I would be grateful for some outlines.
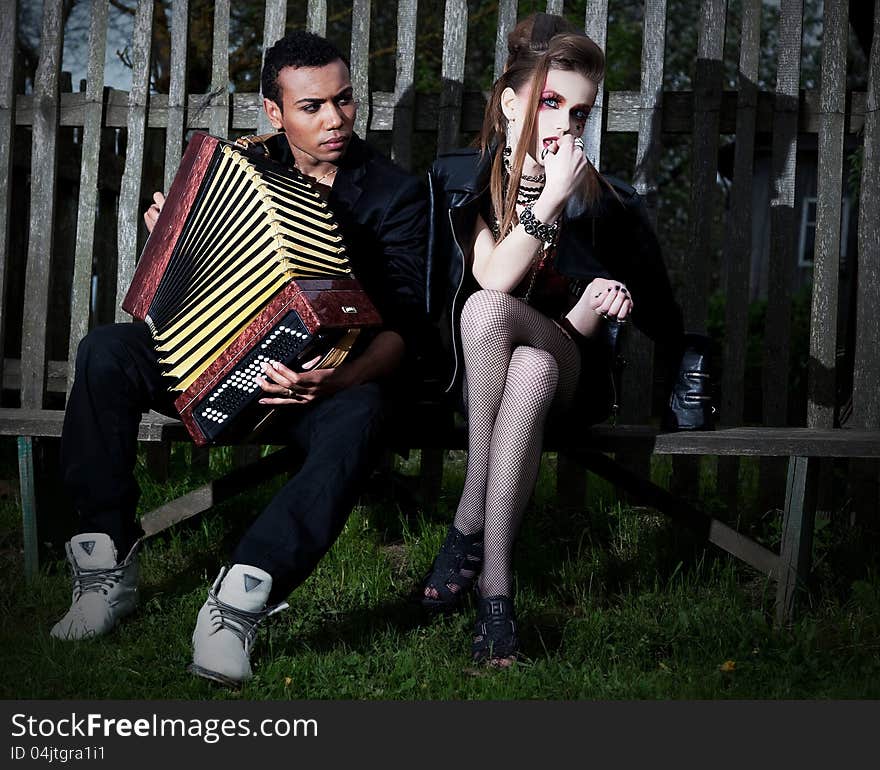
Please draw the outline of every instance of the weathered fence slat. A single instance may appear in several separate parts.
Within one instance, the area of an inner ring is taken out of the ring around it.
[[[726,223],[722,257],[725,303],[725,341],[722,359],[721,395],[719,420],[726,425],[739,425],[743,419],[744,399],[744,375],[746,360],[748,325],[748,295],[752,240],[751,236],[752,218],[751,214],[756,117],[757,109],[761,19],[761,0],[747,0],[742,7],[734,169],[730,208]],[[718,475],[718,491],[723,500],[727,500],[729,510],[736,506],[739,489],[738,479],[739,459],[733,458],[719,458]]]
[[[43,9],[40,54],[34,85],[34,119],[31,161],[31,205],[25,287],[25,297],[22,339],[21,403],[24,408],[42,408],[46,374],[46,324],[53,238],[57,160],[58,108],[59,77],[63,30],[61,0],[46,0]]]
[[[118,265],[116,315],[118,321],[128,320],[128,315],[119,307],[133,275],[137,254],[137,240],[140,217],[140,193],[143,171],[147,98],[149,82],[151,27],[153,11],[153,0],[139,0],[136,12],[133,32],[132,83],[129,99],[126,160],[121,185],[118,214]]]
[[[603,115],[605,108],[605,100],[604,87],[600,87],[583,135],[586,155],[597,169],[601,167],[601,142]],[[587,35],[604,51],[606,50],[607,32],[608,0],[588,0],[586,7],[584,28]]]
[[[266,5],[263,40],[263,54],[261,60],[261,65],[265,58],[265,52],[275,44],[285,34],[286,15],[287,9],[286,0],[266,0]],[[271,132],[273,129],[262,107],[262,102],[258,95],[257,101],[256,124],[257,133],[263,134]],[[326,0],[322,0],[324,21],[326,24]],[[309,11],[310,24],[313,18],[312,13],[312,1],[310,0]],[[234,127],[238,128],[233,120]]]
[[[563,8],[564,4],[563,0],[547,0],[546,9],[546,13],[550,14],[561,15],[563,14]]]
[[[765,349],[763,385],[764,421],[766,425],[785,425],[787,417],[790,334],[790,308],[792,275],[794,268],[795,190],[802,21],[803,0],[782,0],[781,10],[772,156],[771,201],[771,243],[768,294],[774,300],[768,303],[765,331]]]
[[[722,66],[724,43],[726,0],[706,0],[701,4],[696,64],[694,76],[694,101],[691,170],[690,235],[686,270],[681,260],[676,260],[675,268],[682,278],[680,298],[686,328],[692,331],[702,332],[706,330],[710,284],[710,267],[713,252],[712,231],[713,214],[717,197],[717,168],[720,112],[723,73]],[[680,492],[697,489],[699,481],[699,460],[695,458],[676,458],[673,464],[672,489]]]
[[[695,331],[705,330],[708,310],[710,267],[713,244],[711,234],[712,214],[717,196],[717,175],[718,131],[722,84],[722,66],[726,0],[707,0],[701,5],[697,60],[694,78],[694,109],[691,200],[690,209],[690,247],[688,251],[688,268],[685,274],[687,291],[681,296],[686,327]]]
[[[857,329],[854,373],[853,422],[855,426],[873,429],[880,428],[880,396],[877,385],[880,380],[880,319],[877,314],[877,298],[880,294],[880,195],[877,188],[877,181],[880,177],[880,82],[880,0],[875,0],[874,27],[870,58],[863,161],[860,192],[858,235],[858,259]]]
[[[841,223],[848,28],[848,3],[844,0],[825,0],[824,11],[821,83],[821,110],[818,143],[817,215],[816,219],[810,342],[810,354],[808,368],[808,403],[807,424],[811,427],[833,428],[835,405],[835,379]]]
[[[412,157],[413,108],[415,102],[414,87],[414,73],[418,0],[399,0],[398,9],[397,48],[395,90],[395,104],[392,143],[392,158],[404,168],[410,169]]]
[[[370,107],[369,78],[369,54],[371,7],[371,0],[353,0],[352,7],[352,15],[351,54],[350,59],[352,83],[354,88],[355,98],[361,100],[355,124],[355,130],[361,137],[365,137],[368,124]]]
[[[557,461],[557,493],[563,506],[572,506],[582,503],[585,496],[587,480],[585,472],[567,452],[560,452]],[[601,85],[584,131],[584,152],[596,168],[600,168],[602,120],[604,97]],[[605,51],[607,22],[607,0],[589,0],[586,7],[585,31],[601,49]],[[627,465],[633,470],[643,470],[649,469],[650,458],[642,454],[639,459],[632,457],[626,459]],[[633,348],[635,357],[639,356],[637,343]]]
[[[789,359],[790,347],[790,310],[795,254],[794,233],[796,224],[795,207],[796,160],[798,141],[798,113],[803,6],[802,0],[782,0],[779,30],[779,49],[772,146],[770,205],[770,252],[768,272],[768,296],[773,298],[766,308],[762,383],[763,423],[769,426],[787,425]],[[765,457],[760,464],[760,486],[761,508],[765,510],[778,506],[775,495],[783,480],[784,468],[779,462]]]
[[[12,193],[12,148],[15,120],[15,98],[14,77],[16,56],[6,55],[0,63],[0,382],[3,382],[5,347],[6,295],[6,281],[10,242],[10,216]],[[10,0],[4,7],[4,12],[0,20],[0,49],[10,52],[15,50],[16,23],[17,15],[17,0]]]
[[[182,152],[186,102],[187,45],[189,1],[185,0],[174,0],[172,7],[171,32],[170,75],[164,169],[164,191],[169,189],[179,166]]]
[[[214,20],[212,62],[211,99],[211,105],[209,109],[209,133],[224,138],[228,138],[229,114],[229,56],[230,0],[216,0]]]
[[[634,180],[634,186],[645,199],[649,217],[655,224],[657,213],[657,179],[661,150],[662,93],[664,70],[664,52],[666,17],[666,0],[647,0],[643,25],[643,40],[641,60],[641,105]],[[643,385],[651,380],[652,345],[647,337],[638,332],[628,338],[626,349],[627,366],[624,370],[622,410],[621,416],[624,421],[642,422],[651,414],[651,389]],[[649,462],[649,457],[642,461],[643,466]]]
[[[448,152],[457,146],[460,128],[467,39],[468,9],[466,0],[446,0],[445,9],[443,51],[441,75],[442,80],[437,129],[437,147],[438,153]]]
[[[498,20],[496,30],[496,37],[494,71],[494,79],[498,79],[504,69],[508,54],[508,35],[515,25],[517,20],[517,12],[518,0],[498,0]]]
[[[751,249],[751,215],[759,55],[760,51],[761,0],[749,0],[743,7],[739,71],[739,87],[733,179],[730,210],[726,223],[722,259],[725,272],[725,343],[723,365],[721,419],[725,425],[737,425],[742,421],[744,399],[743,376],[746,354],[747,314],[742,310],[747,306]]]
[[[102,3],[95,3],[92,9],[89,36],[89,55],[87,68],[85,121],[82,138],[81,176],[80,181],[74,268],[71,292],[71,319],[68,349],[68,373],[67,380],[68,392],[72,384],[77,346],[89,329],[91,281],[97,207],[100,150],[103,112],[104,72],[107,23],[107,6]]]
[[[327,10],[327,0],[308,0],[307,13],[307,22],[306,24],[307,30],[321,36],[326,36]]]

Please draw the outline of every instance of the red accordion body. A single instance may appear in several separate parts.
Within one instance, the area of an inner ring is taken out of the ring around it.
[[[255,403],[264,393],[255,382],[263,361],[277,360],[296,370],[300,363],[321,356],[320,368],[341,364],[361,329],[381,325],[381,318],[351,272],[339,230],[329,208],[303,176],[210,135],[196,134],[189,144],[158,219],[144,249],[122,307],[150,327],[170,389],[180,393],[174,403],[196,445],[248,437],[272,411]]]

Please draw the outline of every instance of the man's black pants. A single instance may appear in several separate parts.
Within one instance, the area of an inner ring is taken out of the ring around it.
[[[306,460],[249,528],[232,555],[232,562],[260,567],[273,576],[272,602],[281,600],[308,577],[340,533],[377,456],[392,402],[379,384],[369,383],[345,390],[310,405],[282,407],[271,441],[297,447]],[[121,559],[142,532],[134,517],[140,492],[133,473],[136,461],[138,424],[143,413],[151,409],[175,416],[172,394],[167,391],[169,381],[162,377],[146,324],[138,322],[97,327],[81,341],[77,354],[75,378],[65,414],[61,454],[63,481],[80,516],[80,531],[106,532],[113,538]]]

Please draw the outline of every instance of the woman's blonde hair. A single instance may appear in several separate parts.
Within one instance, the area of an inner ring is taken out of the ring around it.
[[[518,93],[525,85],[531,84],[531,94],[524,116],[517,149],[511,158],[511,179],[519,179],[535,127],[542,92],[548,72],[553,69],[577,72],[598,85],[604,76],[605,58],[603,52],[589,37],[559,16],[537,13],[520,22],[508,35],[508,57],[504,71],[494,85],[485,113],[482,129],[477,141],[484,154],[497,147],[490,174],[490,191],[493,209],[501,233],[506,233],[517,218],[515,208],[518,185],[510,184],[504,192],[504,154],[501,150],[506,144],[507,120],[502,111],[501,96],[508,86]],[[587,178],[582,194],[584,202],[591,203],[598,197],[599,179],[594,168]]]

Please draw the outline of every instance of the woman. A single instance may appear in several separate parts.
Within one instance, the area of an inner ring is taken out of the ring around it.
[[[609,407],[610,355],[605,339],[606,328],[632,317],[654,337],[681,351],[682,323],[654,238],[634,189],[602,179],[584,155],[582,135],[603,75],[604,57],[597,45],[558,16],[538,14],[518,24],[509,36],[509,59],[488,103],[478,148],[439,157],[430,175],[435,226],[431,270],[449,259],[449,292],[434,303],[447,309],[455,357],[455,382],[464,363],[463,393],[469,424],[469,454],[464,490],[450,531],[421,590],[421,604],[436,611],[454,608],[472,586],[480,597],[472,650],[475,661],[506,667],[519,653],[514,610],[511,558],[514,540],[538,474],[545,423],[551,412],[563,414],[575,405],[588,424],[604,419]]]

